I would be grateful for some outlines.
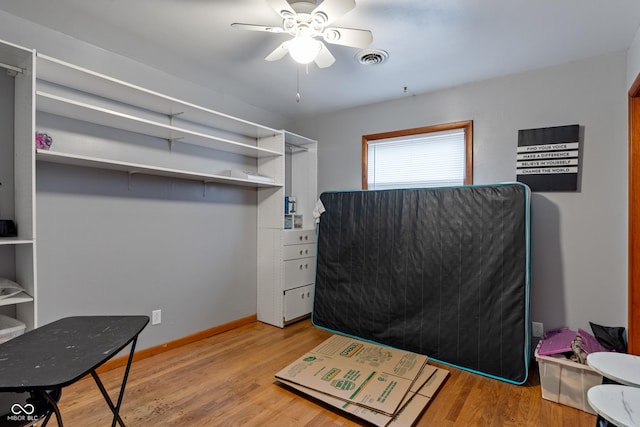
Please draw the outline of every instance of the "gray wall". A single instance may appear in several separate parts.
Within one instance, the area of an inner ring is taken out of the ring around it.
[[[474,120],[474,183],[481,184],[514,181],[518,129],[575,124],[582,125],[584,133],[581,191],[571,193],[534,193],[532,199],[532,320],[543,322],[546,329],[564,326],[589,329],[588,321],[609,325],[627,326],[627,231],[626,51],[550,68],[466,85],[437,92],[328,114],[301,122],[294,131],[319,140],[319,191],[361,188],[361,135],[470,119]]]
[[[14,89],[13,78],[10,77],[0,68],[0,173],[0,219],[14,219],[14,205],[13,201],[14,197],[13,188],[14,182],[13,177],[14,171],[12,159],[14,154],[12,141],[13,139],[13,123],[14,117],[13,113],[14,93]]]
[[[628,50],[627,63],[627,87],[630,88],[632,84],[637,77],[640,72],[640,28],[639,28],[631,45]]]
[[[245,190],[234,187],[209,185],[204,193],[203,183],[136,175],[129,180],[125,173],[75,167],[66,167],[45,163],[37,167],[37,232],[40,324],[45,324],[63,316],[99,314],[150,314],[153,309],[162,309],[162,323],[157,326],[148,326],[141,338],[141,348],[161,343],[256,313],[256,190]]]

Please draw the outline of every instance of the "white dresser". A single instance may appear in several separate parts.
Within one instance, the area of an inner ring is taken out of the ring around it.
[[[285,131],[285,165],[284,178],[285,188],[275,192],[269,189],[259,190],[259,199],[264,193],[264,198],[269,201],[269,211],[263,216],[259,215],[258,238],[257,319],[263,322],[280,327],[307,316],[312,312],[316,261],[316,242],[315,223],[313,212],[317,199],[317,142],[313,140]],[[285,229],[285,214],[284,210],[285,196],[294,196],[296,200],[296,214],[302,216],[302,228]],[[277,206],[271,206],[271,200],[277,201]],[[259,209],[267,203],[259,203]],[[273,215],[273,211],[278,211],[278,216]]]
[[[288,322],[309,314],[312,309],[316,259],[316,241],[315,230],[283,230],[284,298],[284,322]]]

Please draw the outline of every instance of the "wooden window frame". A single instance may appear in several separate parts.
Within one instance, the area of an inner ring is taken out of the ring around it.
[[[362,190],[368,190],[368,143],[372,141],[423,134],[460,129],[464,129],[465,133],[465,173],[464,184],[469,185],[473,183],[473,120],[462,121],[415,128],[367,135],[362,135]]]

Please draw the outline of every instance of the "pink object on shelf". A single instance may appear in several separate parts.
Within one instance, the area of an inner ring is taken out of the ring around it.
[[[52,142],[52,138],[48,134],[39,132],[36,131],[35,138],[35,144],[37,149],[49,150],[51,146]]]

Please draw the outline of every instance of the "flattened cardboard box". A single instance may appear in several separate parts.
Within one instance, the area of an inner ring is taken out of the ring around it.
[[[410,427],[414,425],[450,372],[446,370],[427,365],[412,388],[403,401],[398,412],[393,417],[337,398],[284,380],[279,380],[284,384],[347,413],[353,415],[379,427]],[[427,382],[423,380],[428,377]],[[417,389],[421,383],[421,388]]]
[[[416,413],[415,417],[419,416],[431,397],[425,399],[418,393],[422,387],[438,370],[430,366],[425,370],[427,356],[399,350],[339,335],[334,335],[278,373],[276,377],[279,381],[348,412],[368,420],[377,425],[388,425],[402,407],[404,413]],[[442,370],[436,378],[441,378],[434,391],[439,387],[448,372]],[[415,409],[419,402],[423,403],[419,409]],[[411,406],[406,404],[412,400]]]
[[[398,350],[340,335],[334,335],[278,373],[276,378],[300,385],[389,415],[395,414],[404,398],[419,375],[427,361],[427,356]]]

